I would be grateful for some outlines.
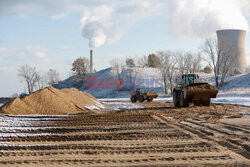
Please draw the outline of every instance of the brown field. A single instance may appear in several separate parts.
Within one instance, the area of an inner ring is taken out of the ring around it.
[[[246,166],[250,164],[249,142],[250,132],[250,119],[249,115],[244,115],[239,112],[249,111],[249,108],[232,105],[213,104],[209,107],[174,108],[172,103],[158,102],[143,103],[144,108],[140,108],[132,110],[88,112],[76,115],[58,116],[28,116],[0,115],[0,166],[99,166]]]

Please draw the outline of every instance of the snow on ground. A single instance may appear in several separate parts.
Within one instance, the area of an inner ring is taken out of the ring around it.
[[[15,133],[19,131],[20,130],[29,132],[30,131],[34,131],[45,130],[49,130],[53,129],[51,130],[58,129],[66,129],[64,130],[71,129],[78,129],[81,127],[20,127],[16,126],[18,127],[0,127],[0,131],[4,133],[6,132],[11,133]]]
[[[249,106],[250,108],[250,94],[248,95],[241,96],[236,94],[229,94],[227,95],[223,93],[219,93],[217,96],[217,98],[212,98],[212,103],[218,103],[231,104],[235,104],[245,106]],[[115,101],[113,102],[120,101],[130,101],[130,98],[102,98],[98,100],[105,101]],[[170,97],[159,97],[153,100],[156,101],[161,101],[172,102],[172,97],[168,96]],[[132,102],[131,104],[133,104]]]
[[[19,126],[24,127],[34,127],[41,126],[41,123],[43,123],[45,124],[50,121],[55,121],[63,119],[65,119],[64,117],[69,115],[62,116],[60,115],[44,115],[40,116],[36,115],[16,115],[0,114],[0,129],[2,128],[11,127],[15,127]]]
[[[143,108],[145,107],[139,103],[133,103],[129,102],[126,98],[126,103],[125,101],[121,101],[111,102],[113,101],[107,102],[103,102],[105,106],[105,109],[100,110],[102,111],[106,111],[117,110],[129,110]],[[99,109],[98,111],[100,111]]]
[[[24,137],[39,136],[45,136],[52,135],[52,133],[41,133],[37,134],[27,133],[0,133],[1,138],[5,138],[16,137]]]
[[[220,97],[220,94],[217,98],[213,99],[212,100],[213,103],[218,103],[231,104],[235,104],[245,106],[249,106],[250,108],[250,97],[240,97],[234,96]]]
[[[212,102],[217,103],[237,104],[239,105],[250,106],[250,73],[246,74],[244,74],[231,77],[230,77],[227,79],[225,84],[221,87],[218,95],[217,98],[212,100]]]
[[[105,102],[106,100],[107,102],[114,101],[114,102],[121,101],[130,101],[130,97],[126,97],[122,98],[100,98],[98,99]],[[159,97],[154,99],[153,101],[163,101],[172,102],[172,97],[168,96],[169,97]]]
[[[229,90],[242,89],[246,89],[250,90],[250,73],[247,74],[239,75],[231,77],[229,77],[221,89],[224,90]]]
[[[219,91],[219,93],[215,99],[212,99],[212,102],[217,103],[234,104],[246,106],[250,106],[250,88],[246,89],[239,88],[239,89],[228,90],[224,91]]]

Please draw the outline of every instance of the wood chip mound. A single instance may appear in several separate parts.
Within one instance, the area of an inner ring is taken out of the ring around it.
[[[214,91],[218,90],[216,87],[210,84],[204,84],[200,85],[190,86],[186,87],[186,89],[191,91],[195,90],[195,91],[210,90],[216,90]]]
[[[0,112],[7,114],[24,115],[31,114],[54,115],[74,114],[83,112],[88,111],[94,109],[99,109],[103,108],[102,103],[94,97],[88,93],[82,92],[74,88],[72,89],[65,89],[59,90],[53,87],[47,87],[22,98],[17,98],[1,107]]]
[[[147,92],[147,96],[156,97],[158,96],[158,94],[154,92]]]

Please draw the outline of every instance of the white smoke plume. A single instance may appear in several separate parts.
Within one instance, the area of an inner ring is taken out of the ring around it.
[[[133,0],[128,0],[124,1],[117,1],[111,5],[101,5],[93,8],[85,9],[81,21],[81,26],[82,37],[89,39],[89,48],[95,48],[100,46],[106,43],[113,43],[119,40],[126,32],[128,28],[138,20],[150,16],[159,14],[159,11],[163,10],[163,6],[166,10],[166,6],[159,0],[154,0],[154,2],[150,0],[135,1]]]
[[[91,10],[86,10],[81,20],[82,28],[82,35],[89,40],[89,46],[90,48],[94,48],[98,47],[102,45],[107,41],[109,37],[112,37],[112,31],[110,31],[114,29],[114,27],[111,21],[112,15],[114,11],[114,8],[111,6],[101,5],[103,6],[99,6],[90,11]]]
[[[242,1],[232,0],[170,0],[169,7],[169,12],[171,23],[172,21],[174,31],[179,38],[200,38],[209,37],[215,34],[216,30],[223,29],[239,29],[248,30],[248,24],[246,19],[243,14],[243,8]]]

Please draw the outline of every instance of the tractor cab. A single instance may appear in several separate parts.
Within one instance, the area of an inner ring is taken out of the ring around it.
[[[144,93],[144,90],[140,88],[137,88],[135,92],[136,92],[137,95],[140,95]]]
[[[198,83],[199,81],[199,76],[196,74],[186,74],[182,75],[182,85],[185,86],[186,86],[193,83]]]

